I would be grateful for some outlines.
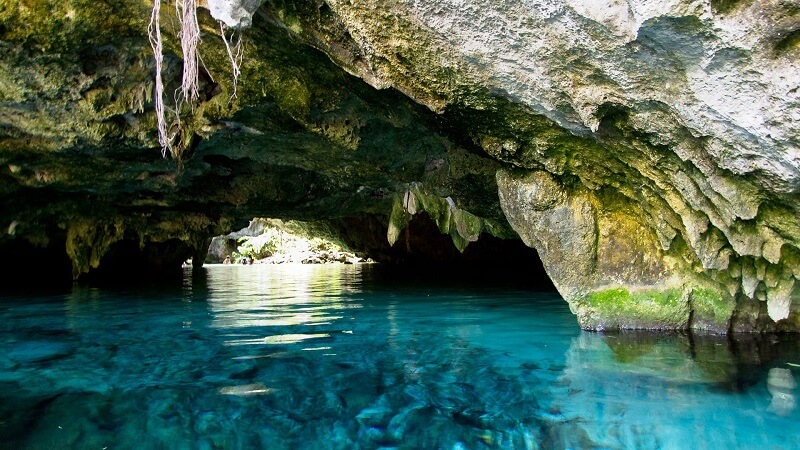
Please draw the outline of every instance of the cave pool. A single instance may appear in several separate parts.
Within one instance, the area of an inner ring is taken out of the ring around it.
[[[559,295],[511,286],[473,286],[462,281],[419,283],[377,276],[374,266],[319,265],[259,266],[209,266],[194,273],[187,269],[181,285],[127,288],[75,286],[59,293],[10,292],[0,297],[0,448],[19,449],[234,449],[243,448],[286,449],[418,448],[429,449],[540,448],[634,448],[649,449],[800,448],[800,410],[796,403],[800,373],[800,338],[788,335],[730,337],[648,333],[597,333],[581,331]]]

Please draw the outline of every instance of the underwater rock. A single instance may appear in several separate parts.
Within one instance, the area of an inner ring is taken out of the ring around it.
[[[72,354],[75,349],[75,345],[67,343],[54,341],[24,341],[11,344],[11,348],[7,350],[6,356],[11,360],[21,364],[46,361],[66,357]]]
[[[227,386],[220,388],[219,392],[224,395],[243,396],[251,396],[268,394],[275,391],[274,389],[268,388],[262,383],[252,383],[252,384],[229,386]]]

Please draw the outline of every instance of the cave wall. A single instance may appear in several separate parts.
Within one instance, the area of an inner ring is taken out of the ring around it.
[[[486,3],[469,1],[331,0],[321,7],[313,2],[266,1],[294,26],[295,32],[326,52],[343,67],[379,88],[393,87],[442,115],[444,121],[463,125],[449,133],[463,145],[477,147],[504,165],[497,173],[501,205],[514,230],[541,253],[551,276],[585,328],[692,328],[716,331],[797,329],[797,299],[800,173],[798,155],[798,71],[800,11],[794,2],[625,1],[587,2],[578,0]]]
[[[217,23],[204,8],[197,11],[205,38],[201,46],[204,67],[200,79],[201,99],[179,111],[181,122],[171,124],[178,134],[179,159],[163,159],[158,148],[152,94],[154,65],[146,33],[149,7],[117,0],[99,8],[82,0],[61,3],[51,12],[48,2],[32,2],[24,8],[2,9],[0,84],[0,221],[9,227],[0,237],[0,245],[12,249],[21,242],[36,248],[60,247],[71,258],[73,277],[112,272],[99,266],[131,267],[102,260],[116,246],[135,241],[145,254],[154,248],[176,253],[168,259],[180,262],[198,253],[209,237],[240,228],[255,216],[315,220],[382,215],[388,217],[396,195],[411,183],[442,198],[451,196],[491,222],[507,236],[514,236],[497,203],[493,161],[459,147],[439,132],[436,115],[393,90],[378,91],[341,70],[322,53],[297,40],[282,25],[262,18],[243,36],[246,54],[236,97],[232,97],[231,71]],[[171,8],[162,9],[165,41],[165,91],[171,94],[180,82],[182,62]],[[163,246],[174,239],[183,245]]]
[[[46,247],[53,229],[64,233],[75,276],[93,271],[115,243],[135,238],[142,248],[176,239],[181,256],[190,256],[208,236],[243,227],[252,216],[329,220],[370,216],[387,223],[389,241],[400,239],[408,216],[425,213],[461,251],[486,233],[501,238],[519,238],[538,251],[548,273],[584,328],[702,329],[718,332],[800,329],[800,150],[799,9],[793,1],[731,2],[680,0],[665,2],[642,0],[501,2],[376,0],[261,0],[200,2],[201,56],[200,99],[178,109],[176,161],[160,158],[153,109],[153,63],[146,33],[149,5],[116,0],[98,5],[79,0],[51,3],[36,0],[0,9],[0,223],[9,224],[0,246],[19,240]],[[162,8],[167,96],[179,85],[182,61],[172,9]],[[241,31],[245,51],[238,88],[233,97],[232,75],[216,18]]]

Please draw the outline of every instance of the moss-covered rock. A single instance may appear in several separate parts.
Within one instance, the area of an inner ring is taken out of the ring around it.
[[[692,291],[690,297],[690,302],[692,313],[692,318],[691,325],[692,329],[719,332],[728,332],[730,325],[730,321],[735,308],[735,301],[726,294],[712,289],[704,289],[700,288]]]
[[[800,139],[795,59],[800,9],[786,2],[717,1],[708,4],[640,2],[635,10],[591,7],[589,2],[552,0],[534,9],[500,1],[463,9],[461,2],[365,0],[253,0],[207,4],[213,13],[240,28],[245,52],[235,97],[232,68],[216,21],[203,7],[197,11],[202,35],[199,99],[175,108],[169,130],[176,134],[176,160],[161,160],[153,108],[153,61],[146,31],[151,4],[116,0],[99,5],[82,0],[28,0],[0,7],[0,225],[14,231],[0,236],[0,245],[19,239],[46,244],[48,230],[62,230],[76,274],[94,271],[108,253],[139,240],[141,247],[190,256],[212,235],[263,216],[337,222],[359,216],[366,239],[380,223],[391,241],[414,241],[404,230],[423,214],[463,252],[483,234],[521,239],[539,251],[551,278],[587,328],[691,328],[716,331],[797,330],[800,269],[800,174],[795,155]],[[183,65],[173,8],[162,8],[166,105],[173,105]]]
[[[656,330],[679,330],[688,328],[690,309],[688,299],[686,294],[677,289],[670,289],[662,291],[642,290],[631,292],[625,288],[609,288],[592,292],[577,300],[569,305],[576,315],[582,328],[597,330],[637,329]]]

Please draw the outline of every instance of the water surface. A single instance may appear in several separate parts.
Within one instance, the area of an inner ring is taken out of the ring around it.
[[[378,278],[368,266],[210,266],[194,276],[187,271],[183,285],[169,288],[105,289],[76,286],[67,294],[8,295],[0,299],[0,440],[2,448],[193,448],[431,448],[454,449],[513,448],[799,448],[796,380],[800,374],[800,341],[794,336],[749,336],[740,338],[652,333],[606,335],[581,331],[558,295],[499,286],[482,288],[444,281],[436,284]]]

